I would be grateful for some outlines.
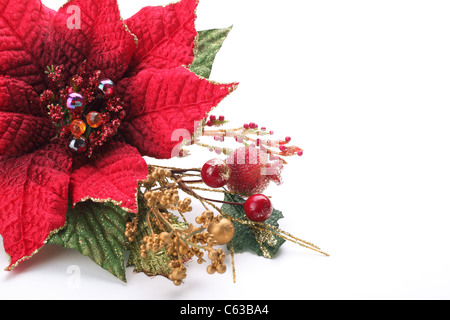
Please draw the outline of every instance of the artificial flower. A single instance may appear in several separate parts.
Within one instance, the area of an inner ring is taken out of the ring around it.
[[[137,212],[137,184],[148,176],[148,167],[144,157],[171,158],[180,140],[171,138],[175,129],[184,129],[193,134],[196,123],[201,120],[225,97],[236,88],[237,83],[219,84],[198,76],[188,69],[194,58],[197,33],[195,26],[197,0],[185,0],[165,6],[146,7],[127,20],[122,20],[116,0],[70,0],[57,11],[49,9],[38,0],[15,1],[0,0],[0,232],[6,252],[10,257],[9,271],[36,253],[52,235],[65,227],[68,208],[86,200],[115,203],[129,212]],[[115,98],[121,103],[124,113],[116,134],[90,156],[73,154],[49,113],[53,106],[47,106],[45,96],[51,91],[48,73],[56,65],[60,71],[59,79],[68,87],[81,67],[87,73],[97,74],[114,82]],[[70,24],[78,18],[77,24]]]

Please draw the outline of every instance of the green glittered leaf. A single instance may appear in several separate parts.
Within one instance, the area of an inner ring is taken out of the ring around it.
[[[164,248],[155,253],[151,250],[147,251],[147,258],[142,258],[140,252],[140,246],[144,237],[150,235],[150,229],[148,225],[147,215],[149,210],[142,196],[142,193],[139,193],[138,202],[139,200],[139,211],[137,229],[134,241],[128,244],[128,249],[130,252],[129,258],[127,266],[134,266],[134,273],[142,272],[149,276],[161,275],[167,277],[172,271],[168,265],[171,259]],[[153,226],[154,229],[157,229],[157,226]]]
[[[128,213],[120,208],[120,207],[108,202],[102,203],[98,203],[88,200],[89,201],[79,203],[73,208],[69,206],[66,219],[66,227],[48,240],[47,244],[54,244],[79,251],[82,254],[89,257],[96,263],[122,281],[126,282],[124,255],[124,248],[126,241],[124,234],[127,217]]]
[[[149,276],[153,276],[160,275],[168,277],[172,270],[168,265],[171,259],[169,257],[165,249],[162,249],[155,253],[151,249],[147,253],[147,258],[141,258],[140,253],[138,242],[137,242],[130,247],[130,255],[127,266],[134,266],[133,273],[137,273],[142,272]]]
[[[232,28],[232,27],[222,29],[213,29],[201,31],[198,32],[198,37],[197,52],[195,56],[194,60],[189,69],[200,76],[205,78],[209,78],[211,73],[212,67],[216,56],[219,51]]]
[[[230,204],[223,204],[221,210],[225,213],[234,218],[248,222],[249,223],[241,223],[236,221],[232,221],[235,229],[235,234],[232,240],[233,248],[235,252],[253,251],[260,256],[263,256],[267,258],[273,258],[276,254],[281,246],[286,240],[268,231],[262,231],[256,228],[252,227],[253,223],[246,217],[243,206]],[[274,209],[270,218],[263,222],[276,228],[279,228],[278,220],[284,217],[281,211]],[[225,194],[225,202],[244,203],[245,199],[233,194]]]

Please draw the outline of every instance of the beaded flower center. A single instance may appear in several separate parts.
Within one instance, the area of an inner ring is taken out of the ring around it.
[[[49,88],[41,94],[41,103],[48,108],[49,114],[52,121],[57,129],[57,137],[65,142],[71,152],[75,155],[83,154],[89,157],[93,154],[94,150],[108,141],[115,136],[125,116],[125,112],[121,100],[115,96],[114,83],[109,79],[101,78],[101,71],[86,73],[84,63],[75,76],[71,77],[68,84],[62,81],[62,66],[49,66],[47,70]]]

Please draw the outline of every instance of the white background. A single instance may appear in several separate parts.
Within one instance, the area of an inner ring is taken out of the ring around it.
[[[237,282],[233,283],[231,270],[223,275],[207,275],[204,265],[188,264],[188,277],[180,288],[163,277],[150,278],[127,269],[128,284],[121,282],[75,251],[48,246],[12,272],[0,271],[0,298],[41,299],[354,299],[450,299],[450,205],[449,201],[450,183],[449,119],[450,113],[450,5],[449,1],[383,0],[372,1],[226,0],[201,0],[198,8],[197,30],[235,25],[217,58],[210,78],[220,82],[240,81],[240,88],[221,103],[216,114],[223,114],[237,126],[252,120],[284,136],[288,135],[305,150],[304,157],[292,158],[284,173],[285,184],[268,189],[276,208],[283,211],[285,218],[280,220],[281,228],[318,245],[332,256],[326,257],[291,243],[284,244],[276,258],[269,260],[248,253],[236,255]],[[125,19],[145,5],[157,5],[163,1],[119,1]],[[200,154],[178,164],[203,163],[211,154]],[[72,265],[80,272],[79,283],[73,282]],[[66,1],[42,1],[55,9]],[[0,265],[8,266],[8,257],[1,250]]]

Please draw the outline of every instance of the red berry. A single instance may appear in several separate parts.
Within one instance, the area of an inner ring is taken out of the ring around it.
[[[244,204],[244,210],[248,218],[253,221],[258,222],[264,222],[272,215],[273,209],[270,199],[266,196],[262,194],[255,194],[248,198]]]
[[[271,180],[280,185],[281,181],[281,173],[283,165],[282,165],[281,161],[270,161],[268,154],[258,148],[249,146],[245,146],[237,149],[230,154],[226,161],[230,169],[230,177],[227,184],[230,191],[238,193],[245,196],[250,196],[254,194],[261,193],[266,189]]]
[[[201,171],[201,176],[204,183],[208,186],[212,188],[219,188],[224,186],[228,182],[230,175],[230,170],[227,164],[224,160],[218,159],[211,159],[204,164]]]

